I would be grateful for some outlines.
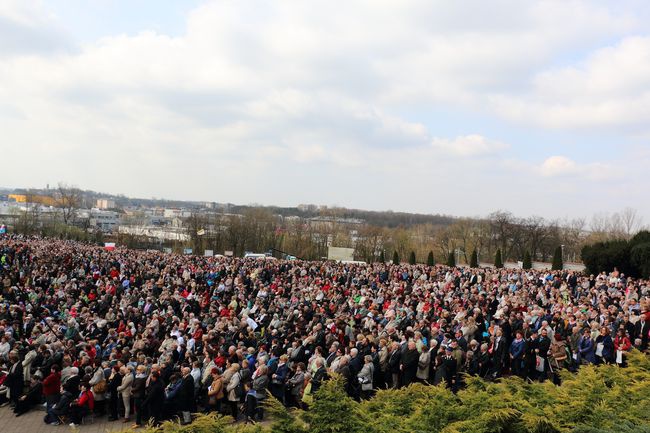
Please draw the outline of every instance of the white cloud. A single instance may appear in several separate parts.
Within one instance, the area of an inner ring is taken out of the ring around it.
[[[534,78],[531,92],[527,94],[504,96],[494,96],[492,100],[497,110],[507,117],[528,123],[532,123],[554,128],[618,128],[622,131],[633,131],[639,127],[647,128],[650,116],[650,36],[636,36],[625,38],[613,46],[602,48],[594,52],[581,63],[566,67],[546,70],[537,74]]]
[[[576,174],[577,165],[575,162],[563,156],[553,156],[548,158],[542,163],[541,167],[541,171],[542,175],[547,176],[554,176],[570,174]]]
[[[551,156],[544,160],[538,169],[542,176],[549,177],[567,177],[565,176],[582,177],[591,180],[604,180],[619,176],[612,165],[603,163],[592,163],[578,164],[575,161],[564,156]]]
[[[73,49],[37,51],[32,49],[0,58],[0,127],[9,145],[4,157],[30,162],[30,171],[14,165],[5,172],[15,185],[34,185],[63,180],[86,187],[142,195],[206,198],[234,202],[259,201],[259,184],[269,191],[268,202],[326,202],[346,187],[359,184],[365,190],[362,198],[349,192],[348,203],[360,199],[371,208],[410,206],[414,196],[424,196],[445,177],[457,177],[461,166],[468,192],[479,186],[511,182],[512,165],[529,167],[522,162],[498,163],[500,159],[523,148],[525,139],[507,144],[489,137],[506,137],[486,122],[478,125],[469,122],[439,131],[427,110],[496,116],[517,122],[562,128],[607,125],[615,130],[648,121],[648,37],[627,35],[645,30],[645,19],[603,2],[508,2],[350,1],[343,9],[330,2],[210,1],[189,13],[185,34],[175,37],[145,29],[136,35],[113,34],[96,41],[81,41]],[[523,173],[531,179],[575,175],[585,180],[612,176],[611,165],[578,162],[557,155]],[[48,13],[38,8],[23,12],[23,0],[0,4],[0,17],[32,30],[55,28]],[[282,188],[288,184],[310,185],[312,190],[286,197]],[[223,179],[249,179],[253,185],[243,182],[219,183]],[[581,62],[570,61],[579,53],[592,52]],[[625,36],[610,48],[596,48]],[[557,67],[558,58],[570,66]],[[499,203],[485,203],[492,211]]]
[[[433,147],[451,155],[466,157],[475,157],[495,154],[508,149],[510,145],[503,143],[487,139],[481,135],[473,134],[474,135],[459,136],[452,140],[441,138],[435,138],[432,142]]]

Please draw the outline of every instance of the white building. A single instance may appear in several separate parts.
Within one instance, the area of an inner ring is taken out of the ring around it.
[[[77,211],[77,221],[83,226],[83,221],[87,221],[87,228],[95,228],[105,232],[114,232],[120,224],[119,213],[95,208],[91,209],[85,209]]]
[[[187,218],[191,216],[192,212],[189,210],[178,208],[166,208],[165,207],[163,216],[167,218]]]
[[[113,209],[115,208],[115,204],[114,200],[106,199],[99,199],[97,200],[96,201],[96,208],[101,209]]]
[[[190,238],[184,230],[179,228],[149,226],[119,226],[119,233],[155,238],[159,240],[188,241]]]

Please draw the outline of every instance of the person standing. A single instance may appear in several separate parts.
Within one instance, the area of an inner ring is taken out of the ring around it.
[[[189,424],[191,421],[191,413],[194,409],[195,395],[195,380],[191,373],[191,369],[188,367],[183,367],[181,371],[182,375],[182,382],[179,394],[179,407],[182,417],[182,424]]]
[[[215,410],[219,413],[221,412],[222,401],[224,397],[224,380],[217,367],[212,367],[211,373],[212,381],[208,387],[207,396],[207,408],[208,412]]]
[[[578,362],[582,364],[591,364],[595,363],[595,350],[594,343],[591,337],[591,330],[588,328],[584,328],[583,334],[578,343],[578,356],[579,354]]]
[[[9,362],[11,365],[4,384],[9,389],[9,399],[10,403],[14,408],[24,391],[24,377],[22,363],[17,351],[10,351],[8,358]]]
[[[361,392],[361,399],[368,399],[372,394],[373,389],[374,369],[374,365],[372,361],[372,356],[368,355],[365,355],[364,360],[364,364],[361,370],[358,374],[358,379],[360,384]]]
[[[238,386],[241,390],[240,384],[242,381],[241,374],[239,373],[240,367],[238,363],[232,363],[229,369],[231,372],[229,382],[228,380],[226,388],[227,394],[227,399],[231,414],[234,420],[237,421],[238,417],[238,406],[241,396],[237,393]]]
[[[130,366],[125,366],[120,369],[120,374],[122,378],[120,385],[117,390],[121,397],[122,402],[124,407],[124,423],[129,422],[130,418],[131,408],[131,399],[132,387],[134,378],[133,373],[133,368],[129,365]]]
[[[49,412],[60,399],[61,383],[60,367],[57,365],[53,365],[50,370],[50,374],[44,379],[43,384],[43,395],[45,399],[46,403],[46,412]]]
[[[390,384],[390,388],[395,389],[399,388],[400,384],[400,368],[401,354],[399,348],[399,344],[396,342],[392,342],[391,347],[390,354],[388,360],[388,377]]]
[[[415,382],[417,372],[419,356],[415,342],[411,340],[407,344],[407,348],[401,356],[400,362],[401,378],[402,386],[407,386],[414,382]]]
[[[431,360],[431,350],[423,350],[419,357],[418,362],[418,366],[417,370],[416,377],[419,381],[425,383],[429,381],[429,377]],[[436,339],[431,341],[432,345]]]
[[[132,386],[131,392],[133,399],[133,407],[136,418],[134,427],[142,426],[143,418],[143,403],[145,396],[146,383],[147,379],[146,368],[144,365],[138,365],[136,369],[136,374]]]
[[[155,425],[159,425],[163,418],[163,408],[165,397],[164,385],[160,377],[160,374],[157,370],[151,373],[149,380],[149,384],[146,389],[146,396],[141,405],[145,408],[148,417]]]
[[[512,342],[510,346],[510,356],[512,372],[513,374],[522,378],[525,378],[524,358],[526,350],[526,343],[524,339],[521,331],[516,331],[516,338]]]
[[[295,365],[296,370],[294,374],[287,382],[288,393],[289,402],[287,402],[287,407],[292,407],[301,408],[300,402],[301,400],[304,384],[305,363],[300,362]]]
[[[600,330],[600,335],[596,336],[595,345],[595,359],[597,365],[605,363],[609,364],[614,362],[614,344],[612,339],[610,335],[609,328],[603,325]]]
[[[114,366],[108,379],[109,407],[109,414],[108,421],[116,421],[118,418],[119,393],[118,389],[121,385],[122,380],[122,376],[120,374],[120,370],[118,366]]]

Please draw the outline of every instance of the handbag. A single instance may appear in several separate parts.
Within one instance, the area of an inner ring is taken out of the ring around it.
[[[93,390],[94,394],[102,394],[106,392],[107,388],[107,383],[105,379],[103,379],[93,386]]]
[[[545,365],[544,358],[538,355],[536,355],[536,370],[539,372],[544,372],[545,368]]]

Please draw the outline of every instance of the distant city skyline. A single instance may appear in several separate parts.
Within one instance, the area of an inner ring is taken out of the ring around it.
[[[251,0],[229,1],[114,0],[6,0],[0,3],[0,129],[2,133],[0,184],[10,188],[41,188],[63,182],[94,191],[145,198],[286,206],[309,204],[472,217],[503,209],[519,216],[539,215],[547,218],[586,217],[633,207],[650,222],[647,170],[650,154],[650,3],[639,0],[546,2],[484,1],[435,2],[425,1],[349,1],[342,7],[323,1],[256,2]]]

